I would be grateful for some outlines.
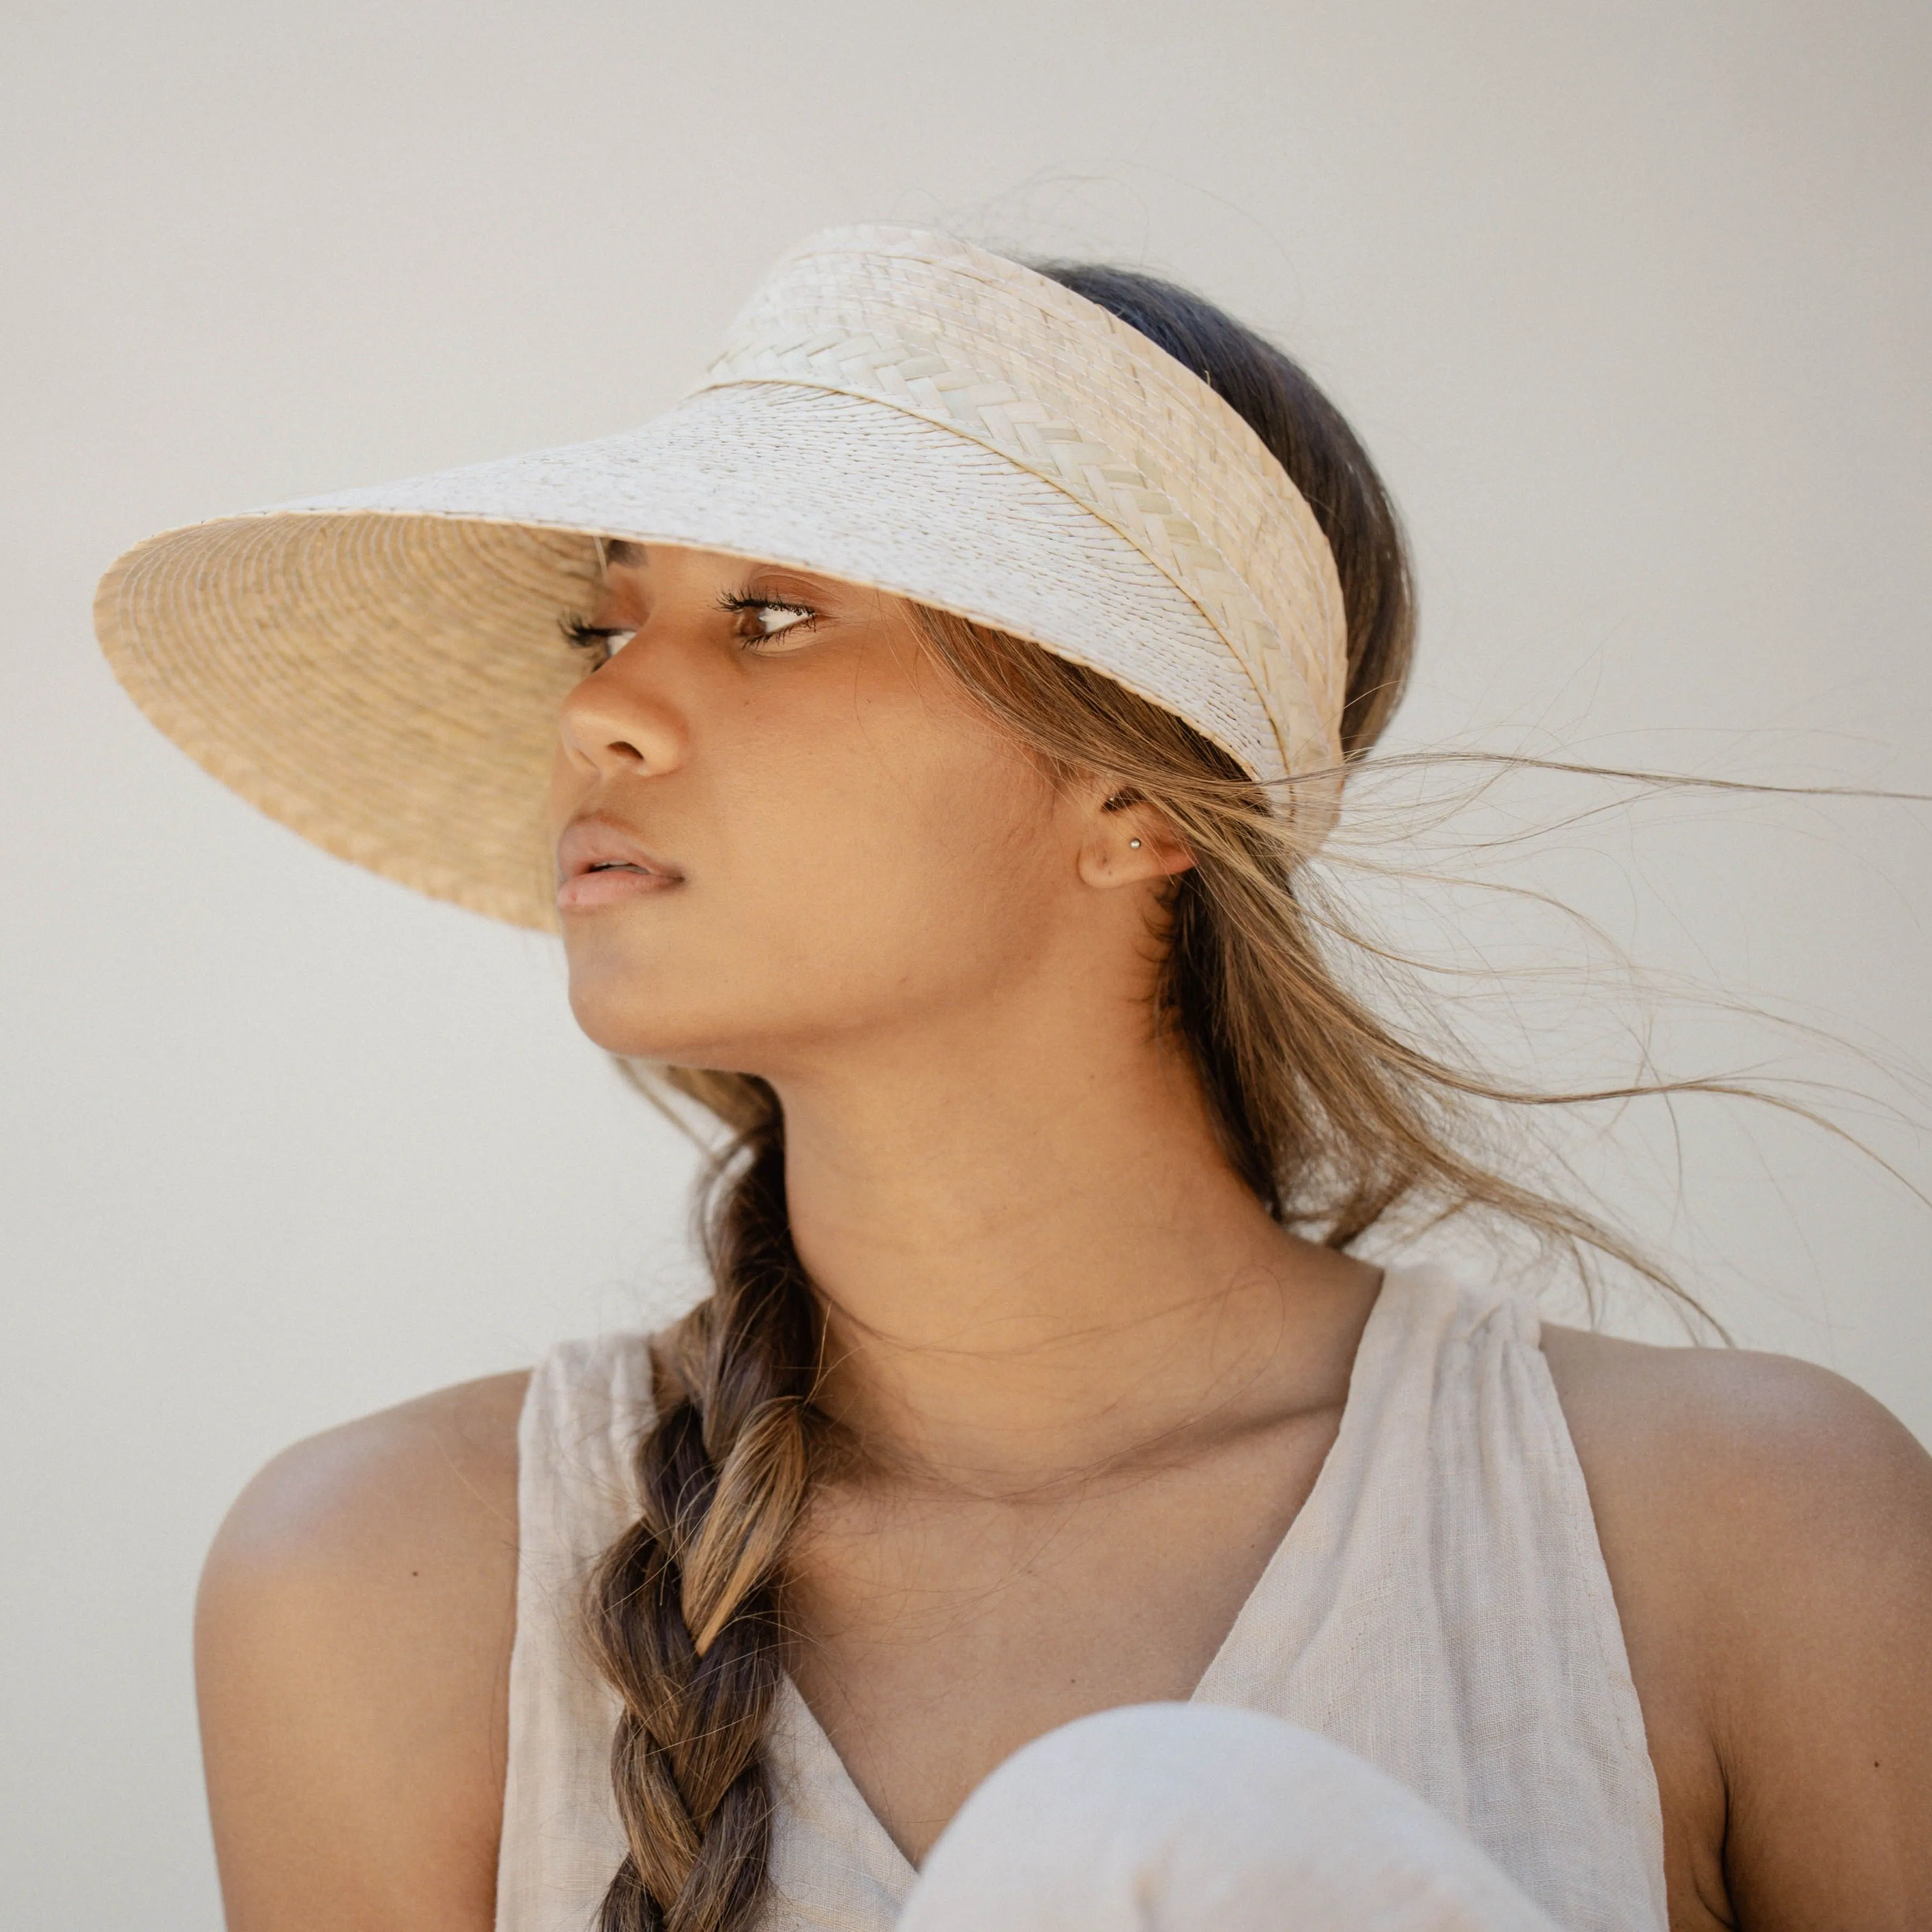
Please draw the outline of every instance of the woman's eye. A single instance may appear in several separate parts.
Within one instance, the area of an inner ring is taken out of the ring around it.
[[[781,605],[763,605],[754,614],[760,627],[760,636],[769,639],[814,620],[816,613],[804,607]]]
[[[566,617],[561,627],[572,649],[583,652],[589,658],[592,670],[602,668],[636,634],[632,628],[593,626],[576,616]]]
[[[799,648],[806,641],[805,634],[817,622],[819,614],[810,607],[737,595],[724,599],[726,608],[740,614],[739,638],[746,647],[764,652]],[[782,637],[789,640],[782,646],[776,643]]]

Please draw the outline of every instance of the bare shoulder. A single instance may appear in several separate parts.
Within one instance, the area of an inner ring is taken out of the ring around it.
[[[224,1522],[210,1556],[210,1574],[266,1564],[374,1564],[378,1568],[422,1542],[504,1533],[514,1558],[518,1424],[529,1375],[521,1371],[451,1387],[340,1426],[297,1443],[275,1456],[247,1486]]]
[[[1664,1796],[1674,1906],[1686,1886],[1714,1913],[1712,1921],[1758,1927],[1892,1928],[1932,1923],[1932,1458],[1888,1410],[1846,1380],[1806,1362],[1729,1349],[1652,1347],[1546,1326],[1543,1346],[1589,1490]]]
[[[346,1922],[480,1932],[490,1923],[506,1734],[507,1669],[514,1629],[517,1550],[517,1430],[527,1376],[517,1373],[452,1388],[329,1431],[285,1450],[248,1485],[210,1550],[196,1611],[196,1664],[210,1795],[230,1927],[249,1932],[310,1924],[320,1900]]]
[[[1889,1597],[1900,1612],[1932,1612],[1932,1460],[1900,1421],[1862,1390],[1828,1370],[1790,1358],[1713,1348],[1658,1348],[1546,1326],[1543,1347],[1582,1466],[1613,1580],[1631,1599],[1666,1598],[1714,1632],[1738,1624],[1725,1642],[1731,1655],[1774,1634],[1787,1620],[1815,1618],[1842,1596],[1868,1626]]]
[[[1855,1384],[1830,1371],[1792,1358],[1717,1348],[1655,1347],[1546,1324],[1542,1346],[1580,1458],[1592,1483],[1660,1508],[1674,1502],[1693,1510],[1708,1532],[1724,1520],[1804,1532],[1814,1558],[1826,1553],[1810,1540],[1822,1535],[1828,1546],[1932,1528],[1932,1459],[1891,1412]]]

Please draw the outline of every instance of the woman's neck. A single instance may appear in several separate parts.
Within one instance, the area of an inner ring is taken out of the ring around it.
[[[1010,1011],[997,1025],[956,1025],[927,1053],[884,1042],[864,1067],[777,1083],[787,1112],[787,1193],[798,1252],[827,1300],[828,1364],[822,1400],[879,1462],[941,1482],[993,1492],[1047,1487],[1339,1400],[1377,1279],[1373,1270],[1283,1233],[1229,1166],[1184,1047],[1149,1036],[1144,1005],[1089,1005],[1038,1027]]]

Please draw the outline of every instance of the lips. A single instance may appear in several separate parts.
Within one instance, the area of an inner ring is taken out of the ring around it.
[[[592,814],[572,822],[560,840],[557,856],[559,882],[556,902],[560,910],[580,910],[663,891],[682,883],[684,876],[677,867],[650,853],[614,821]]]

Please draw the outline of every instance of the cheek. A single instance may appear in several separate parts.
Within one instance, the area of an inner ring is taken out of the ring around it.
[[[742,910],[765,928],[746,940],[836,976],[844,990],[956,981],[1024,946],[1074,869],[1059,863],[1052,792],[1031,763],[976,719],[962,722],[922,712],[899,719],[873,718],[872,729],[775,754],[762,766],[740,820],[750,837],[734,842],[732,874],[745,884]]]
[[[554,860],[557,842],[580,801],[585,788],[583,780],[572,767],[560,742],[553,750],[546,799],[545,821],[548,832],[548,856]]]

